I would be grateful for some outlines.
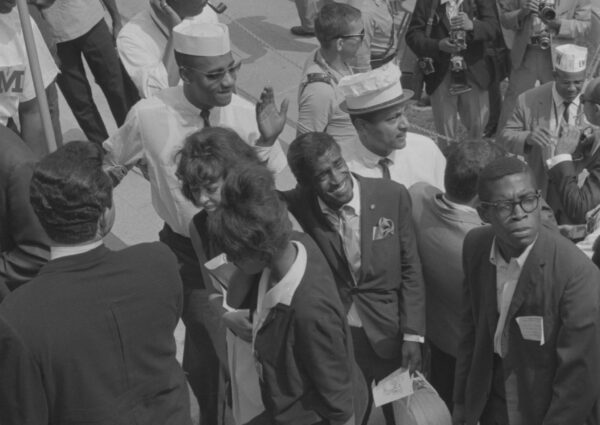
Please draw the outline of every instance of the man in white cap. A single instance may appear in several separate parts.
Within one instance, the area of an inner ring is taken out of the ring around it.
[[[554,211],[559,224],[567,223],[571,221],[563,209],[558,195],[553,187],[549,187],[547,172],[566,157],[562,155],[572,153],[576,145],[568,141],[579,138],[579,130],[587,125],[583,112],[583,106],[579,99],[585,80],[587,49],[576,45],[569,44],[560,46],[555,49],[554,80],[525,92],[519,96],[514,112],[497,139],[509,152],[519,155],[523,155],[532,169],[543,196]]]
[[[413,95],[412,91],[403,89],[400,82],[400,71],[396,64],[389,63],[381,67],[371,71],[346,77],[340,80],[339,87],[345,97],[345,101],[341,104],[341,109],[350,114],[353,124],[357,131],[359,138],[345,158],[351,171],[366,177],[391,179],[410,188],[414,183],[424,181],[442,190],[444,186],[444,173],[446,161],[441,151],[430,138],[414,133],[408,132],[408,122],[404,114],[407,103]]]
[[[202,25],[206,23],[218,23],[217,13],[207,6],[207,0],[150,0],[146,8],[133,17],[122,29],[117,38],[117,47],[121,59],[129,75],[136,86],[141,97],[146,98],[152,96],[162,89],[176,85],[180,82],[179,71],[174,57],[173,42],[173,28],[185,19],[189,19],[197,25]]]
[[[534,87],[538,80],[541,85],[553,80],[552,47],[567,44],[579,44],[586,43],[589,38],[590,22],[590,0],[564,0],[560,1],[526,0],[498,0],[500,24],[506,29],[513,32],[514,36],[510,52],[511,68],[508,87],[505,96],[498,127],[499,132],[511,117],[519,95],[525,91]],[[550,48],[543,46],[541,34],[546,34],[552,46]],[[555,14],[544,12],[543,4],[551,4]]]
[[[172,249],[180,263],[180,271],[184,286],[184,306],[183,319],[187,329],[186,343],[194,345],[200,352],[201,374],[190,377],[191,386],[199,400],[203,424],[218,424],[217,393],[219,366],[204,320],[208,299],[205,288],[201,287],[201,271],[189,235],[190,221],[200,210],[182,195],[180,182],[176,176],[177,154],[181,149],[186,136],[207,126],[219,126],[232,128],[248,143],[256,148],[258,154],[275,173],[280,171],[288,165],[277,139],[284,126],[288,101],[283,102],[279,111],[275,105],[272,88],[265,88],[256,107],[234,93],[237,73],[241,64],[234,60],[231,52],[228,27],[223,24],[207,24],[200,26],[186,20],[174,28],[173,40],[175,55],[183,85],[162,90],[154,97],[142,100],[131,110],[124,125],[104,143],[107,164],[129,170],[142,158],[147,164],[154,208],[165,224],[159,238]]]

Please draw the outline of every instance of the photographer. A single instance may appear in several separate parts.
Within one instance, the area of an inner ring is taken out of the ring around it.
[[[437,132],[453,140],[456,134],[458,115],[469,132],[469,136],[474,138],[481,137],[487,118],[487,88],[490,82],[490,73],[484,57],[485,49],[485,42],[501,36],[498,22],[495,13],[493,3],[481,0],[422,0],[417,3],[406,37],[407,44],[423,62],[428,61],[433,70],[428,74],[424,71],[427,94],[431,95],[433,115]],[[463,57],[463,87],[470,86],[470,91],[456,95],[449,95],[452,85],[457,83],[455,76],[451,75],[456,73],[451,71],[451,61],[458,57]],[[458,43],[451,41],[452,31],[461,31],[465,36],[466,48],[461,50]]]
[[[514,42],[511,51],[511,58],[512,68],[500,118],[498,130],[502,129],[512,114],[519,95],[529,89],[534,87],[538,80],[541,85],[553,80],[552,47],[569,43],[585,45],[590,27],[590,0],[564,0],[560,3],[560,7],[555,7],[555,0],[499,0],[500,16],[501,25],[506,29],[515,31]]]

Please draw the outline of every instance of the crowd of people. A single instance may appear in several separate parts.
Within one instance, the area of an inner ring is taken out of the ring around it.
[[[429,379],[444,412],[424,410],[431,423],[462,425],[600,424],[600,5],[586,0],[539,1],[535,0],[419,0],[411,11],[396,0],[295,0],[302,25],[290,28],[293,37],[316,37],[319,46],[308,55],[298,84],[298,117],[294,141],[282,140],[289,104],[266,85],[255,104],[236,93],[236,79],[242,65],[232,52],[228,25],[219,22],[218,8],[204,0],[149,0],[144,9],[123,25],[115,0],[29,0],[34,41],[58,149],[49,153],[20,17],[13,0],[0,0],[0,425],[93,424],[192,425],[189,387],[200,408],[200,425],[405,425],[411,403],[377,403],[372,387],[400,369]],[[164,224],[155,241],[113,251],[103,244],[115,221],[113,189],[136,167],[149,182],[153,208]],[[414,103],[430,100],[436,139],[409,131],[408,112]],[[57,84],[87,140],[62,143]],[[94,102],[83,58],[107,99],[118,129],[109,135]],[[175,328],[181,319],[186,331],[182,365],[176,360]],[[275,182],[286,168],[297,182],[292,190],[278,191]]]

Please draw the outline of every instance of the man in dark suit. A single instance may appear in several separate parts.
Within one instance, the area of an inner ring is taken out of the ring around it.
[[[38,423],[150,424],[181,425],[191,424],[188,393],[185,377],[175,357],[176,348],[173,333],[180,317],[182,306],[182,287],[175,258],[168,248],[158,243],[140,245],[113,252],[103,246],[102,239],[110,230],[114,220],[111,179],[102,170],[102,150],[90,142],[71,142],[41,160],[34,169],[30,190],[33,209],[51,241],[50,260],[35,278],[5,298],[0,307],[0,317],[21,342],[24,352],[31,356],[33,373],[38,374],[44,402],[35,407],[41,416]],[[11,409],[19,409],[21,404],[12,404],[10,399],[0,398],[0,410],[11,419]],[[14,379],[0,381],[0,388],[20,388],[19,374],[3,374]],[[37,397],[37,391],[26,391],[25,397]],[[8,393],[0,389],[1,398]],[[1,425],[13,425],[8,420]]]
[[[419,58],[432,58],[434,72],[425,76],[426,91],[431,97],[432,109],[437,132],[453,140],[456,135],[458,115],[472,138],[481,137],[486,124],[488,107],[487,90],[491,82],[490,72],[485,57],[486,42],[502,36],[493,2],[482,0],[467,0],[460,3],[455,0],[422,0],[417,2],[406,36],[406,43]],[[462,56],[466,65],[466,82],[471,86],[471,90],[463,94],[449,95],[452,80],[451,57],[456,55]],[[466,34],[466,49],[462,50],[451,39],[451,30],[463,30]]]
[[[34,155],[24,142],[15,133],[0,124],[0,279],[0,301],[12,290],[33,278],[49,257],[49,242],[34,213],[29,202],[29,185],[35,160]]]
[[[565,238],[541,226],[540,193],[528,166],[515,157],[494,160],[480,174],[478,186],[480,204],[478,210],[482,218],[492,225],[472,230],[465,239],[463,256],[465,279],[461,333],[456,369],[454,423],[474,425],[478,422],[482,425],[546,425],[599,423],[597,400],[600,390],[600,285],[600,272],[587,257]]]
[[[374,380],[380,380],[396,369],[402,366],[415,370],[421,367],[421,345],[425,330],[425,294],[420,262],[411,217],[411,203],[407,188],[390,180],[364,178],[350,173],[336,142],[327,133],[308,133],[296,139],[290,146],[288,153],[288,163],[298,182],[298,187],[283,194],[290,211],[302,227],[316,242],[324,254],[333,272],[352,332],[356,360],[369,385]]]

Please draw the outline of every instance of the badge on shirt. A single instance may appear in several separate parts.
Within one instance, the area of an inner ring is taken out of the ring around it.
[[[544,333],[543,316],[522,316],[516,318],[517,323],[519,326],[522,335],[525,340],[534,341],[539,341],[540,345],[544,345],[545,341],[544,337]]]
[[[394,234],[395,230],[394,222],[390,218],[381,217],[378,222],[377,226],[373,226],[373,239],[374,241],[383,239],[389,236]]]

